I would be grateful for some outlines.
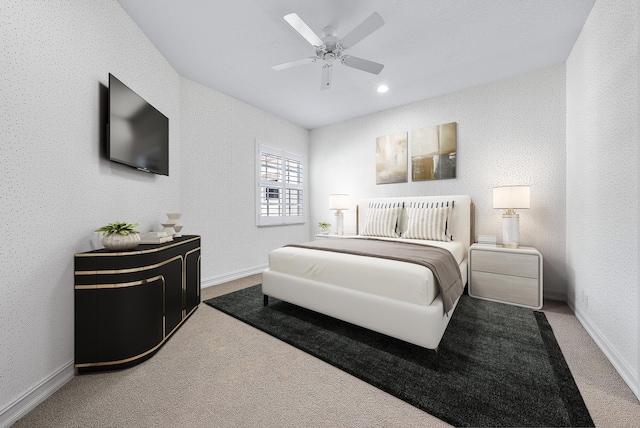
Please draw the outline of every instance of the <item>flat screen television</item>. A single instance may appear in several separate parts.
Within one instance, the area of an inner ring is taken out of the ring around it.
[[[109,73],[109,112],[107,128],[107,156],[112,161],[127,165],[143,171],[169,176],[169,119],[113,75]]]

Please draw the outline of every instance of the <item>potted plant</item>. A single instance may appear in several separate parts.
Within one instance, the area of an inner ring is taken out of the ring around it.
[[[109,250],[125,250],[134,248],[139,244],[140,240],[139,231],[135,228],[140,225],[137,223],[115,222],[99,228],[94,232],[103,234],[102,243],[105,248]]]
[[[327,222],[322,221],[317,223],[320,229],[320,233],[324,234],[328,234],[330,230],[331,226],[331,224]]]

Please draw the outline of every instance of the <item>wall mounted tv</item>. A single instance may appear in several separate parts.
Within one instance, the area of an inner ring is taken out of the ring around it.
[[[109,114],[107,128],[107,156],[112,161],[127,165],[143,171],[169,176],[169,119],[161,113],[113,75],[109,73]]]

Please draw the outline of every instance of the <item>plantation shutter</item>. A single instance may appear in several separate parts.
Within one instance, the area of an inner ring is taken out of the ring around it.
[[[303,189],[304,161],[303,156],[256,142],[257,152],[256,158],[258,166],[257,171],[258,175],[256,196],[256,225],[261,226],[267,226],[298,223],[304,223],[304,193]]]

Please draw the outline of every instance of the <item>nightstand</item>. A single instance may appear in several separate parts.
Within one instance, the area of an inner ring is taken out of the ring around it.
[[[515,305],[539,310],[543,305],[543,257],[535,248],[531,247],[508,248],[500,246],[489,246],[474,244],[469,248],[469,293],[471,297]]]

